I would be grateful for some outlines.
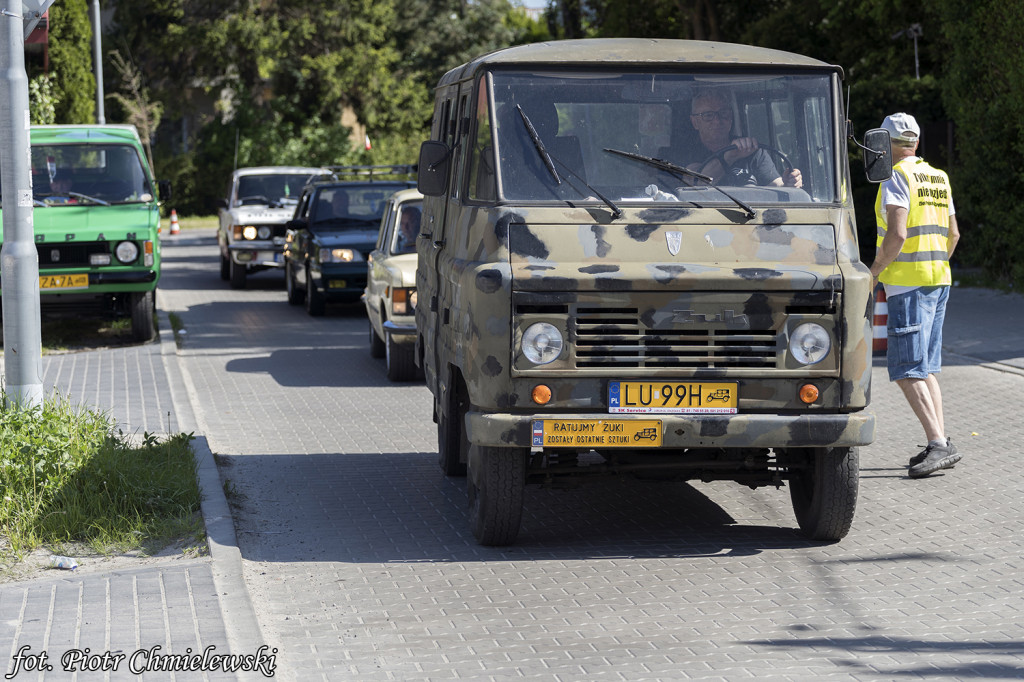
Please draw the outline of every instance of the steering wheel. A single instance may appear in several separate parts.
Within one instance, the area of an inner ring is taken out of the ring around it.
[[[758,144],[758,149],[762,149],[770,155],[780,161],[783,167],[783,175],[792,171],[794,167],[788,156],[780,150],[766,145]],[[699,165],[699,169],[701,173],[708,164],[717,159],[721,164],[724,170],[730,166],[725,161],[724,154],[729,151],[738,149],[735,144],[730,144],[713,153]]]

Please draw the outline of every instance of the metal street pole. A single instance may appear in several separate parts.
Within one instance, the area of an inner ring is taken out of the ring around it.
[[[101,40],[101,24],[99,0],[92,0],[92,18],[94,37],[94,58],[96,85],[96,107],[97,123],[105,125],[103,72]]]
[[[0,8],[0,174],[2,206],[3,244],[0,250],[0,284],[2,296],[5,385],[6,401],[24,407],[41,405],[43,398],[41,353],[39,271],[33,229],[33,198],[30,169],[29,114],[28,82],[24,58],[24,35],[23,0],[0,0],[6,7]]]

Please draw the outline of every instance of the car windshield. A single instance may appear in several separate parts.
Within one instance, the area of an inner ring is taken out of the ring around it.
[[[733,201],[715,187],[749,203],[835,202],[839,193],[834,112],[836,91],[831,71],[776,76],[766,73],[670,71],[573,72],[543,71],[493,71],[481,79],[477,109],[477,123],[469,166],[469,197],[477,200],[584,201],[605,197],[616,202],[682,202],[700,205]],[[727,154],[724,168],[714,153],[725,152],[742,137],[756,139],[759,150],[738,160]],[[711,179],[703,180],[686,171],[695,171]],[[800,180],[794,182],[792,168],[798,169]]]
[[[129,145],[104,144],[31,145],[31,166],[34,204],[38,206],[103,205],[145,202],[153,201],[154,191],[136,149]]]
[[[388,198],[397,190],[407,188],[405,184],[374,183],[362,185],[343,185],[322,187],[317,194],[311,207],[311,226],[318,230],[366,229],[368,226],[379,227]]]
[[[238,186],[236,195],[233,199],[233,206],[256,205],[280,207],[297,205],[303,187],[310,182],[330,176],[312,175],[306,171],[302,173],[275,173],[242,175],[238,180]]]

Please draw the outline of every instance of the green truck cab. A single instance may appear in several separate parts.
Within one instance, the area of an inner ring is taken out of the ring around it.
[[[54,125],[30,127],[34,235],[38,256],[41,307],[72,310],[93,309],[131,317],[132,338],[146,342],[154,336],[155,291],[159,280],[161,258],[159,232],[158,184],[154,178],[135,127],[127,125]],[[159,196],[166,200],[170,195],[170,184],[162,181]]]
[[[417,360],[432,394],[441,468],[449,475],[467,475],[471,526],[480,544],[511,544],[519,532],[525,485],[592,473],[788,487],[799,527],[811,538],[834,542],[851,528],[858,494],[859,447],[872,443],[876,423],[869,407],[872,360],[871,276],[859,255],[850,183],[839,67],[790,53],[731,44],[696,41],[603,39],[553,42],[508,48],[484,55],[445,74],[437,87],[431,138],[420,147],[418,188],[425,196],[418,252]],[[701,123],[731,126],[732,146],[702,150]],[[735,158],[756,139],[757,156]]]

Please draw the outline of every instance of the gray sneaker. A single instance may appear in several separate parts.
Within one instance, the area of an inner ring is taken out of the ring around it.
[[[911,466],[908,473],[911,478],[918,478],[927,476],[941,469],[952,468],[962,457],[948,439],[945,446],[929,444],[922,453],[924,457],[921,461]]]
[[[909,460],[908,467],[912,467],[924,461],[928,454],[929,450],[929,446],[920,446],[925,448],[922,451]],[[955,455],[958,451],[955,445],[951,443],[951,439],[947,437],[946,442],[951,454]],[[953,468],[955,461],[954,463],[942,468]]]

